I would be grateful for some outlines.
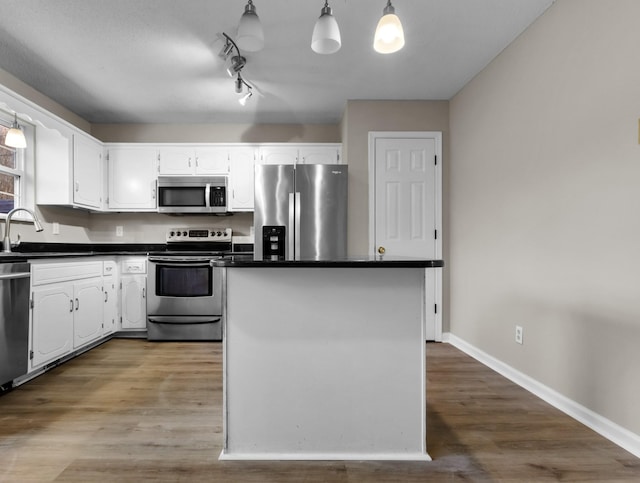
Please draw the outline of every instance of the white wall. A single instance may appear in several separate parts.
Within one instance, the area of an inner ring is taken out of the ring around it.
[[[450,332],[592,410],[635,433],[640,435],[640,386],[637,382],[640,359],[640,149],[638,142],[638,118],[640,114],[640,27],[640,3],[636,0],[559,0],[451,101],[450,232]],[[524,326],[524,346],[514,343],[514,325]]]

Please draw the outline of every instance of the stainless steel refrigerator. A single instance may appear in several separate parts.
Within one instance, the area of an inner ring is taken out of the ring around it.
[[[347,209],[348,165],[330,165],[310,164],[308,165],[256,165],[255,170],[255,193],[254,226],[255,235],[254,256],[255,260],[331,260],[345,257],[347,250]]]

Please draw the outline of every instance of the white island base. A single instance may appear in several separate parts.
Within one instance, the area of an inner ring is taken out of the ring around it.
[[[230,460],[431,460],[426,450],[425,344],[423,319],[424,301],[424,268],[284,267],[265,266],[257,267],[227,267],[226,272],[226,321],[224,339],[224,447],[219,459]]]

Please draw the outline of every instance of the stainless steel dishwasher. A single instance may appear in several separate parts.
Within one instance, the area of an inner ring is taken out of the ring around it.
[[[6,385],[18,377],[28,372],[28,335],[29,313],[30,264],[25,262],[15,262],[11,263],[0,263],[0,386]]]

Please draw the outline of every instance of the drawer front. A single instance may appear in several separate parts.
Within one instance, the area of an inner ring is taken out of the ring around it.
[[[103,272],[103,261],[79,261],[77,262],[67,262],[39,264],[32,264],[32,285],[34,286],[51,283],[81,279],[95,277],[101,277]]]

